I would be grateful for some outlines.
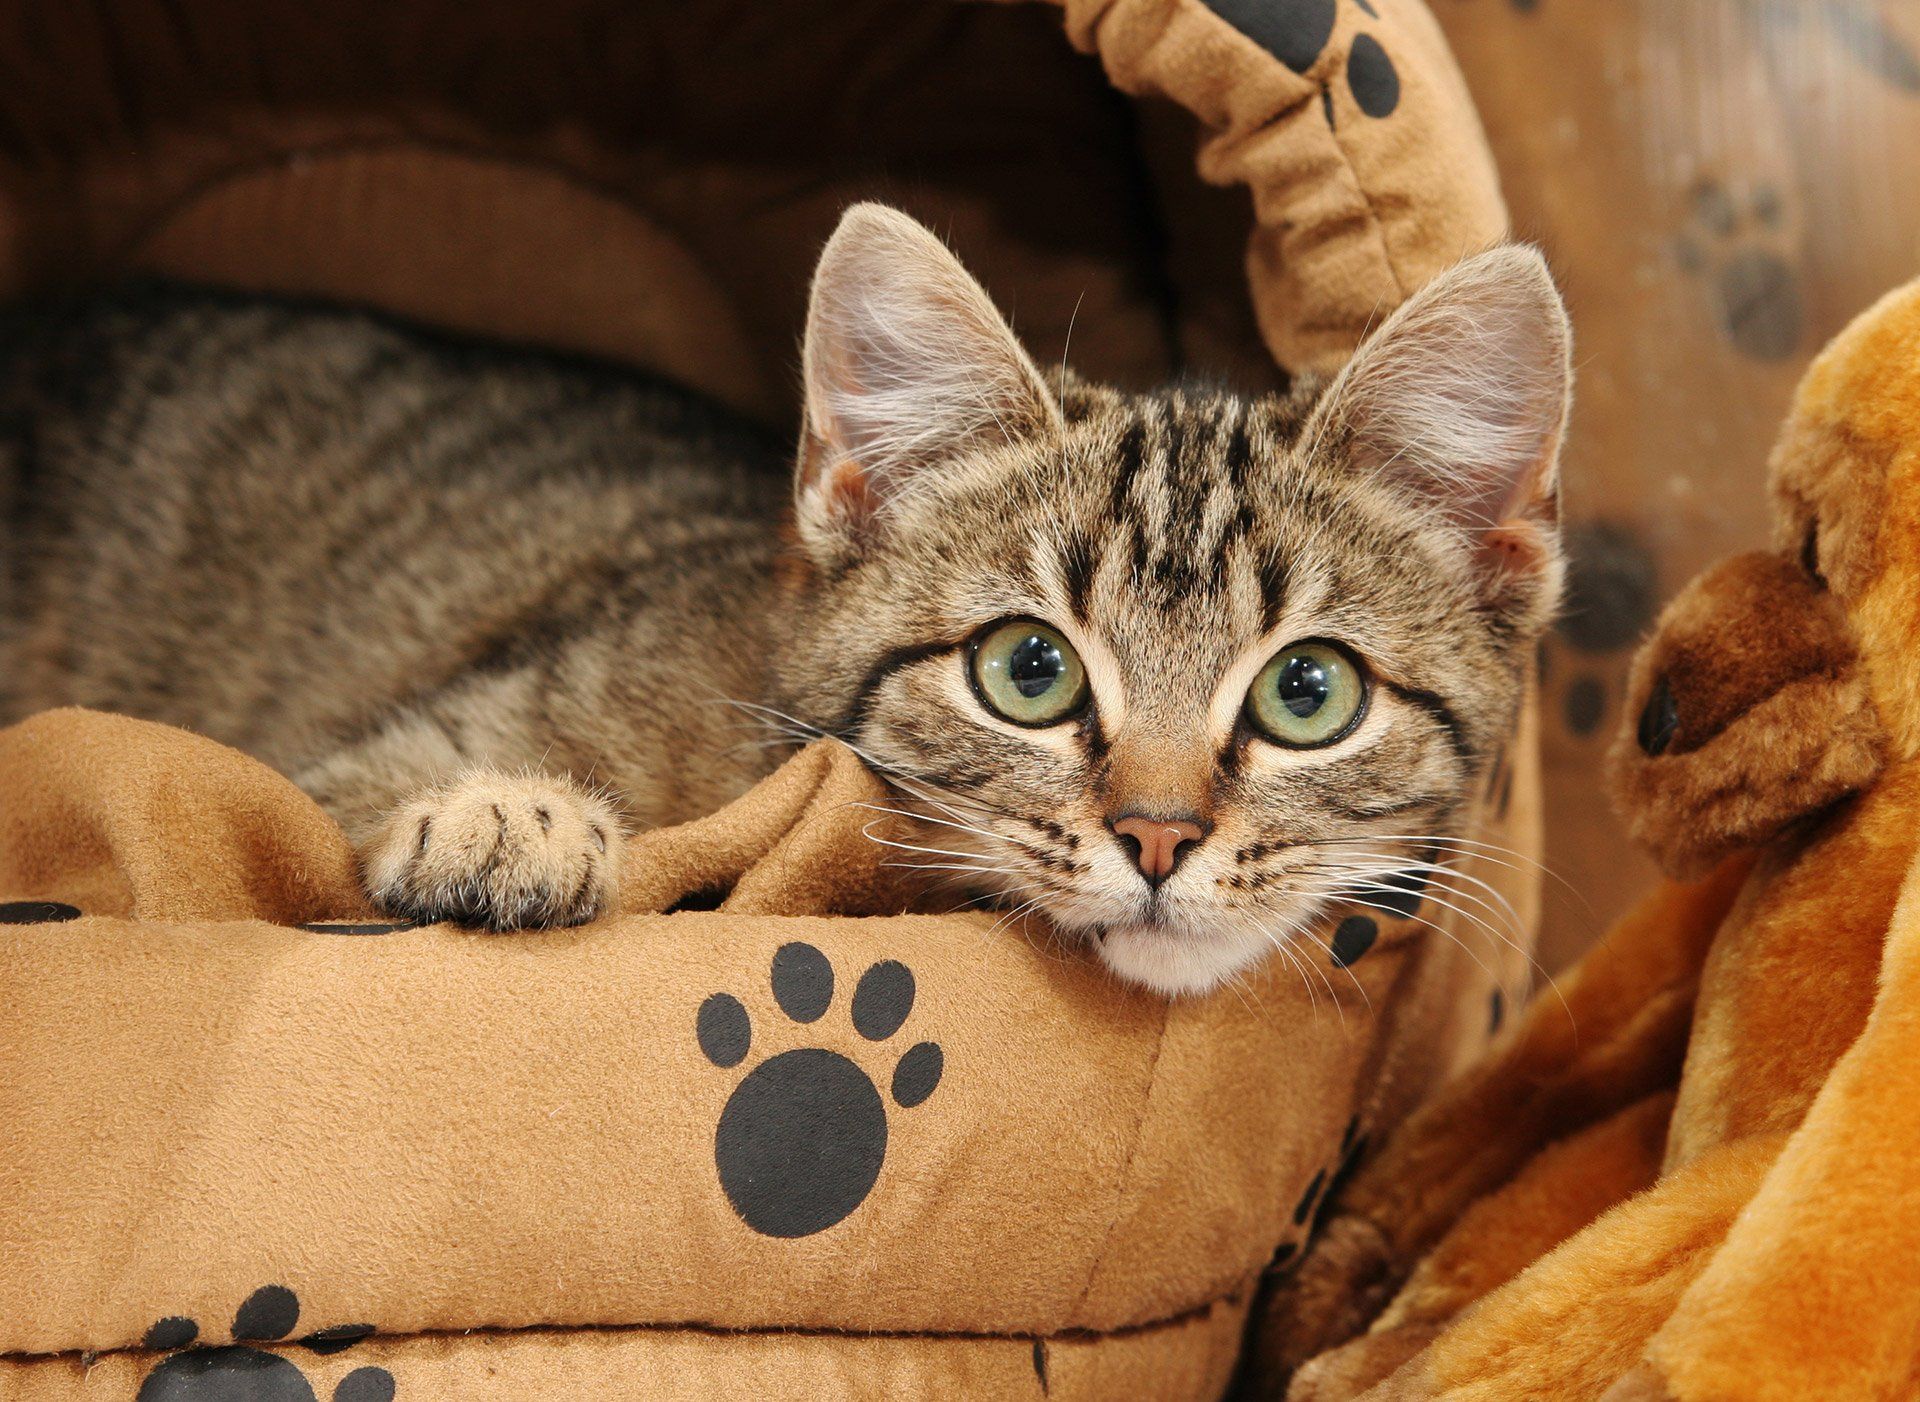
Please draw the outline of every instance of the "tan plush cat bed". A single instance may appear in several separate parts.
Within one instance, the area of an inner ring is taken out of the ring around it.
[[[62,712],[0,734],[0,1221],[0,1397],[282,1398],[909,1395],[1199,1398],[1225,1387],[1256,1292],[1278,1287],[1344,1168],[1477,1047],[1526,980],[1525,951],[1486,940],[1431,892],[1406,916],[1336,911],[1312,948],[1206,1000],[1167,1006],[986,915],[908,915],[864,833],[876,783],[836,750],[812,750],[715,819],[633,840],[623,915],[562,935],[383,929],[362,906],[344,840],[294,788],[232,752],[160,727]],[[226,0],[107,0],[82,8],[0,0],[0,289],[44,289],[136,269],[368,303],[449,327],[596,353],[659,370],[784,425],[807,270],[842,204],[888,195],[961,243],[1035,349],[1095,376],[1138,385],[1192,363],[1252,380],[1341,358],[1368,323],[1457,256],[1499,238],[1505,223],[1478,126],[1430,16],[1414,4],[1069,0],[1065,31],[1125,91],[1168,100],[1130,107],[1043,7],[883,3],[786,5]],[[1528,850],[1537,821],[1532,743],[1521,738],[1493,776],[1478,836]],[[1469,866],[1532,918],[1522,864]],[[1196,185],[1188,147],[1198,118],[1202,174],[1252,195]]]
[[[1501,236],[1505,215],[1480,125],[1436,24],[1418,1],[1075,0],[1055,6],[882,0],[638,3],[605,0],[118,0],[74,6],[0,0],[0,291],[69,283],[132,266],[256,288],[340,296],[443,324],[642,363],[789,426],[807,273],[843,207],[859,198],[886,198],[959,246],[1041,361],[1057,360],[1074,323],[1074,365],[1094,378],[1147,384],[1184,364],[1271,375],[1253,326],[1288,367],[1337,362],[1367,325],[1441,267]],[[1194,179],[1195,121],[1203,176],[1244,190],[1209,191]]]
[[[1225,1385],[1262,1269],[1297,1252],[1337,1176],[1486,1035],[1489,974],[1422,923],[1448,896],[1409,899],[1410,918],[1345,909],[1323,931],[1309,979],[1282,961],[1210,999],[1173,1004],[1119,987],[1087,961],[975,914],[834,918],[903,904],[867,828],[878,783],[837,744],[813,748],[714,818],[631,839],[626,913],[574,931],[501,937],[383,925],[363,907],[347,841],[305,796],[263,766],[208,741],[144,722],[63,710],[0,733],[0,894],[34,897],[0,906],[0,1397],[191,1397],[199,1375],[276,1369],[344,1402],[385,1395],[476,1398],[763,1395],[1207,1396]],[[652,914],[689,898],[718,910]]]

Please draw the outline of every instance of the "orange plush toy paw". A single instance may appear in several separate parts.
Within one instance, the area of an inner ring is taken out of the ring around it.
[[[1408,1123],[1352,1184],[1323,1241],[1375,1243],[1365,1258],[1319,1254],[1302,1265],[1318,1281],[1262,1339],[1272,1362],[1299,1367],[1289,1396],[1307,1402],[1349,1398],[1598,1399],[1620,1402],[1912,1397],[1920,1393],[1920,927],[1920,282],[1870,309],[1821,356],[1804,381],[1772,462],[1778,549],[1723,561],[1675,599],[1635,666],[1632,722],[1614,750],[1613,790],[1627,823],[1675,877],[1624,919],[1562,985],[1566,1003],[1544,998],[1494,1058]],[[1339,1345],[1352,1300],[1392,1297],[1367,1334]]]

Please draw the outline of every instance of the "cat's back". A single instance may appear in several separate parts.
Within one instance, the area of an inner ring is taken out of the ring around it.
[[[770,442],[683,391],[605,367],[438,337],[354,311],[161,285],[117,289],[61,308],[19,310],[0,321],[0,537],[8,596],[0,613],[0,721],[53,704],[90,704],[191,726],[277,759],[299,734],[346,725],[544,636],[620,627],[637,610],[714,606],[765,577],[784,489],[782,456]]]

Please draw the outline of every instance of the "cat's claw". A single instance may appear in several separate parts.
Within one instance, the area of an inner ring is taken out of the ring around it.
[[[620,832],[618,815],[609,803],[566,780],[546,776],[477,771],[420,792],[400,806],[361,850],[368,894],[380,908],[398,917],[429,923],[445,921],[498,931],[561,927],[584,923],[612,908],[617,890]]]

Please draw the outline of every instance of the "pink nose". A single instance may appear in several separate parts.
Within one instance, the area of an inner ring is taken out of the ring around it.
[[[1158,886],[1176,868],[1182,846],[1200,841],[1206,832],[1198,822],[1187,819],[1160,819],[1134,815],[1126,815],[1111,822],[1112,829],[1130,851],[1139,869],[1150,885]]]

